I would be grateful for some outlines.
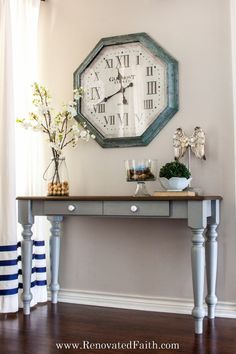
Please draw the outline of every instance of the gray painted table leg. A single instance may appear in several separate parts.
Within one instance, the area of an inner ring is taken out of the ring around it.
[[[192,249],[191,251],[192,269],[193,293],[194,297],[194,307],[192,311],[192,314],[195,320],[195,333],[200,335],[203,331],[203,320],[205,313],[203,305],[204,287],[204,277],[205,257],[204,242],[205,240],[203,234],[207,224],[207,218],[209,211],[209,205],[208,201],[188,201],[188,225],[191,229],[192,233]]]
[[[23,311],[24,315],[30,315],[30,303],[32,299],[31,286],[32,261],[32,248],[33,244],[32,237],[33,234],[31,229],[34,222],[34,218],[32,214],[32,206],[31,201],[27,200],[20,200],[18,204],[18,222],[22,225],[23,229],[22,234],[23,239],[22,244],[22,268],[23,290],[22,298],[23,304]]]
[[[32,299],[32,294],[30,290],[31,288],[31,284],[32,262],[32,249],[33,243],[32,238],[31,240],[33,234],[31,230],[32,226],[32,224],[25,224],[27,225],[22,225],[23,229],[22,234],[23,239],[22,244],[22,269],[23,289],[23,293],[22,297],[23,303],[23,309],[24,315],[29,315],[30,313],[30,303]]]
[[[216,230],[219,223],[219,201],[212,201],[212,215],[208,221],[208,226],[206,236],[206,242],[205,246],[206,254],[206,268],[207,284],[207,288],[208,292],[205,300],[208,306],[208,317],[212,320],[215,316],[215,308],[217,303],[216,290],[217,263],[217,247],[218,249],[217,240],[218,235]]]
[[[50,248],[51,270],[51,282],[50,286],[51,294],[51,299],[52,303],[57,303],[58,299],[58,292],[60,288],[58,281],[59,271],[60,248],[61,224],[64,218],[61,216],[51,216],[53,217],[48,217],[48,219],[51,223],[51,227],[50,231],[51,231],[50,244]]]
[[[205,313],[203,306],[204,284],[204,277],[205,255],[204,248],[203,243],[204,245],[204,239],[203,235],[204,229],[192,229],[193,236],[192,239],[192,251],[191,255],[192,263],[192,278],[193,282],[194,302],[194,307],[192,311],[192,314],[195,320],[195,333],[200,335],[203,331],[203,320]]]

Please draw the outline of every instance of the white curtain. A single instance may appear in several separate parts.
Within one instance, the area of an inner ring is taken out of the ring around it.
[[[40,162],[44,154],[40,154],[42,145],[39,137],[34,137],[15,128],[16,117],[25,117],[30,108],[31,92],[31,86],[37,77],[37,37],[40,0],[0,0],[0,312],[16,312],[21,302],[19,302],[22,286],[20,243],[17,239],[16,216],[16,205],[15,198],[17,189],[17,194],[31,195],[37,193],[41,195],[42,191],[36,181],[40,182],[36,167],[40,167]],[[42,230],[39,225],[35,231],[33,251],[33,259],[31,289],[33,296],[32,306],[38,302],[47,300],[46,289],[46,271],[45,248]]]

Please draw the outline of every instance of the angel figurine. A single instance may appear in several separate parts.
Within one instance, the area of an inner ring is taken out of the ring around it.
[[[201,127],[196,126],[193,133],[189,140],[189,144],[191,148],[191,149],[197,158],[201,159],[206,160],[205,151],[205,134]]]
[[[174,153],[175,160],[178,160],[183,157],[189,145],[189,139],[185,133],[182,129],[183,128],[178,128],[175,132],[173,137],[173,141]]]

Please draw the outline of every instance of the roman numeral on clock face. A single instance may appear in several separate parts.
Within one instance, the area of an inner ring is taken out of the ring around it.
[[[143,121],[144,119],[145,121],[145,116],[143,112],[141,114],[137,113],[135,113],[135,119],[139,122]]]
[[[91,87],[91,100],[95,100],[100,99],[100,96],[99,91],[97,87]]]
[[[109,125],[109,126],[113,125],[117,125],[118,124],[122,126],[128,126],[129,122],[128,115],[128,113],[123,113],[123,115],[119,113],[117,113],[117,115],[104,116],[105,124],[105,125]]]
[[[153,100],[151,99],[147,99],[149,100],[144,100],[144,109],[153,109]]]
[[[149,76],[153,76],[153,66],[149,66],[151,67],[146,67],[146,75]]]
[[[108,125],[115,125],[115,115],[112,115],[108,116],[104,116],[105,124]]]
[[[147,94],[149,95],[156,94],[157,92],[157,82],[155,81],[149,81],[151,82],[147,82]]]
[[[118,112],[117,117],[122,126],[128,126],[129,121],[128,120],[128,113],[123,113],[123,115],[122,115],[119,113]]]
[[[93,106],[95,114],[96,113],[105,113],[105,103],[100,103],[102,104],[98,104]]]
[[[129,67],[129,55],[119,55],[121,56],[116,56],[117,60],[117,64],[116,68],[125,67]]]
[[[113,68],[113,59],[112,58],[110,59],[105,59],[106,64],[105,69],[108,68]]]

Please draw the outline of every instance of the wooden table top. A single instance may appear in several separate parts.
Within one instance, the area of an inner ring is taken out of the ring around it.
[[[224,199],[220,196],[200,195],[195,196],[149,196],[145,197],[127,196],[19,196],[15,199],[20,200],[24,200],[47,201],[51,201],[49,200],[56,201],[160,201],[173,200],[177,201],[186,200],[192,201],[215,200],[220,200]]]

